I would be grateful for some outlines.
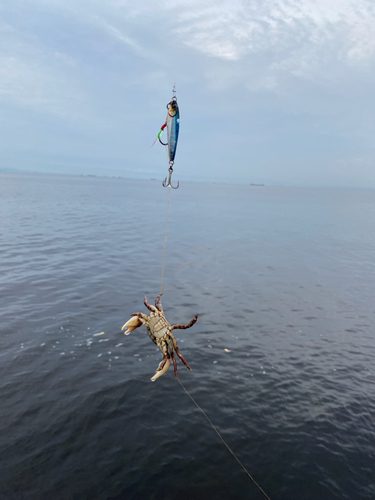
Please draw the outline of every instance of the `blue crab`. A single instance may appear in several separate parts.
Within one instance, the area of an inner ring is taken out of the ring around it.
[[[155,301],[155,306],[150,305],[145,297],[144,302],[145,306],[151,311],[150,317],[140,312],[132,314],[133,318],[126,322],[122,328],[122,331],[128,329],[123,333],[127,335],[132,331],[143,324],[147,328],[148,334],[151,339],[159,348],[163,354],[163,358],[158,367],[155,374],[151,379],[153,381],[160,377],[169,369],[170,363],[170,357],[172,357],[175,375],[177,379],[177,364],[174,351],[190,371],[192,370],[182,355],[180,354],[176,339],[172,333],[173,329],[187,329],[194,325],[198,318],[198,314],[186,325],[179,324],[171,326],[164,316],[164,312],[160,302],[161,294],[159,294]]]

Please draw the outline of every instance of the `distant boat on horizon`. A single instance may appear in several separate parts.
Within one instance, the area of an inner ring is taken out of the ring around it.
[[[253,186],[264,186],[264,184],[251,183],[250,185]]]

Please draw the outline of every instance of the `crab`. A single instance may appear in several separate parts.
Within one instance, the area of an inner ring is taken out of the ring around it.
[[[165,373],[170,368],[170,357],[172,357],[174,367],[175,377],[177,379],[177,364],[174,351],[190,371],[192,370],[182,355],[180,354],[176,339],[172,333],[173,329],[186,329],[192,327],[197,320],[198,314],[186,325],[179,324],[171,326],[164,316],[164,312],[160,302],[161,294],[159,294],[155,301],[155,307],[149,304],[146,296],[144,300],[145,305],[151,312],[149,316],[139,312],[132,314],[133,317],[123,325],[122,330],[128,329],[123,333],[127,335],[132,331],[143,324],[147,328],[148,334],[151,339],[159,348],[163,354],[163,358],[158,367],[155,374],[150,381],[154,381]]]

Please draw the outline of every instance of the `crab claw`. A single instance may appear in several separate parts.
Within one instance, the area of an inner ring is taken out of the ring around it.
[[[163,367],[160,371],[157,370],[155,374],[151,379],[151,381],[154,381],[161,376],[169,369],[170,363],[170,359],[168,358],[165,363]]]
[[[127,335],[132,331],[138,327],[142,325],[142,323],[138,317],[136,316],[134,317],[133,317],[125,323],[121,329],[123,331],[125,328],[129,328],[123,333],[126,335]]]

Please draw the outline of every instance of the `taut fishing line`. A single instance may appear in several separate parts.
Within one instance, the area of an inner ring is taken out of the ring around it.
[[[197,407],[203,414],[212,427],[228,450],[232,455],[247,475],[252,482],[258,489],[264,497],[268,500],[270,500],[269,496],[267,495],[261,487],[255,480],[240,461],[236,455],[226,442],[220,433],[217,428],[212,422],[203,409],[202,409],[182,383],[179,377],[177,378],[183,389],[189,397]]]
[[[198,404],[190,393],[185,387],[178,376],[176,375],[179,382],[182,388],[192,401],[205,417],[220,439],[225,446],[252,482],[255,485],[266,500],[270,500],[270,498],[252,476],[241,462],[233,451],[226,442],[216,427],[202,408]],[[171,175],[173,171],[173,166],[174,154],[171,158],[169,172],[169,180],[167,184],[165,179],[163,184],[165,187],[169,187],[168,200],[164,246],[163,255],[163,259],[161,279],[160,296],[162,293],[163,282],[165,263],[166,245],[167,239],[168,224],[170,204],[170,199],[171,187],[174,188],[171,184]],[[175,96],[175,86],[173,90],[174,95],[171,102],[175,102],[177,106],[177,100]],[[160,143],[161,132],[164,130],[163,126],[159,134],[159,135],[155,141],[159,139]],[[177,136],[178,138],[178,131]]]
[[[166,221],[165,237],[164,246],[163,256],[162,273],[161,277],[160,296],[162,293],[163,281],[164,273],[165,261],[166,245],[167,237],[168,223],[169,211],[170,203],[170,199],[171,187],[169,187],[168,202],[167,214]]]

